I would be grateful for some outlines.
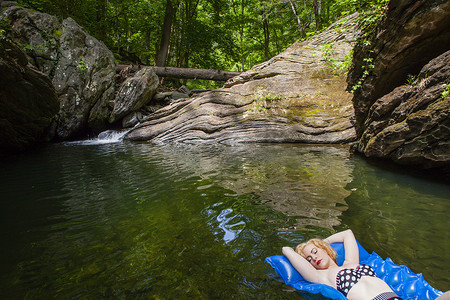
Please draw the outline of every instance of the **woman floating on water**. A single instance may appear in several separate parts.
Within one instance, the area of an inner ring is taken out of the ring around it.
[[[376,277],[374,270],[368,265],[363,264],[359,264],[359,252],[357,243],[353,233],[350,229],[345,231],[334,234],[325,239],[313,239],[297,246],[295,251],[290,247],[283,247],[282,251],[284,256],[286,256],[294,268],[302,275],[305,280],[330,286],[336,289],[350,300],[393,300],[402,299],[381,279]],[[345,258],[343,265],[339,267],[336,260],[336,253],[330,245],[330,243],[344,242]]]

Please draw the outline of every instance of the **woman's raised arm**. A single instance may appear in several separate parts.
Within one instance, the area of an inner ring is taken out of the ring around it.
[[[300,273],[305,280],[317,283],[320,283],[320,279],[318,270],[317,270],[303,257],[294,251],[294,249],[290,247],[283,247],[282,250],[283,255],[288,258],[293,267]]]
[[[330,244],[338,242],[343,242],[345,251],[345,259],[344,264],[359,264],[359,251],[356,239],[351,229],[350,229],[334,234],[323,240]]]

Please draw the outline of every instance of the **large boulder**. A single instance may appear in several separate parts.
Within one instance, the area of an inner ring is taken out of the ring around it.
[[[62,26],[56,17],[43,13],[19,7],[15,2],[4,2],[1,8],[5,8],[1,16],[10,20],[12,27],[8,37],[18,45],[22,47],[26,53],[31,64],[51,78],[54,74],[58,58],[59,39],[62,32]]]
[[[115,60],[111,51],[101,42],[87,34],[85,30],[69,17],[62,24],[63,31],[60,39],[59,58],[53,79],[53,83],[57,91],[60,101],[60,119],[57,134],[60,139],[67,139],[85,133],[87,128],[98,130],[104,129],[113,105],[115,82]]]
[[[156,91],[159,84],[159,79],[152,67],[144,67],[131,77],[126,79],[121,85],[114,101],[114,107],[109,119],[111,123],[115,122],[132,113],[137,111],[151,100]]]
[[[26,56],[16,45],[5,39],[0,39],[0,153],[12,152],[25,150],[38,143],[45,141],[47,137],[46,133],[54,117],[58,111],[59,106],[57,96],[49,78],[29,64]]]
[[[60,104],[59,116],[57,121],[55,133],[58,139],[64,140],[73,138],[94,131],[101,131],[109,126],[108,120],[114,105],[115,77],[115,60],[111,51],[101,42],[91,36],[71,18],[64,20],[62,24],[53,16],[14,5],[14,2],[2,3],[3,10],[1,16],[10,20],[12,29],[8,35],[9,38],[26,50],[30,63],[50,77],[57,92]]]
[[[151,140],[155,142],[220,143],[272,142],[331,143],[346,143],[354,140],[356,135],[352,121],[354,115],[351,99],[351,94],[346,92],[345,74],[336,68],[345,61],[345,57],[350,51],[357,37],[356,14],[346,19],[333,25],[326,31],[307,41],[296,43],[277,56],[228,81],[223,88],[198,95],[189,99],[180,99],[148,116],[141,124],[127,134],[126,138],[132,140]]]
[[[449,98],[442,96],[450,81],[449,65],[450,35],[450,1],[434,1],[390,0],[386,15],[374,35],[365,43],[360,43],[355,49],[354,61],[348,77],[349,87],[356,87],[353,99],[355,110],[357,130],[360,139],[357,150],[370,157],[388,158],[402,164],[413,165],[424,168],[450,169],[449,114]],[[369,60],[372,65],[369,75],[363,75]]]

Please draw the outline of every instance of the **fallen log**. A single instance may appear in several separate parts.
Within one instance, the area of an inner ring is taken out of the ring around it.
[[[156,74],[160,77],[168,77],[182,79],[199,79],[217,81],[226,81],[231,78],[241,74],[241,72],[236,72],[219,70],[203,69],[185,68],[165,67],[161,67],[153,66]],[[127,68],[131,71],[136,71],[142,68],[148,66],[138,65],[116,65],[116,73],[120,73],[123,69]]]

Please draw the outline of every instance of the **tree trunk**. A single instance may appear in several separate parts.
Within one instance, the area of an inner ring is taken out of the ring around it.
[[[182,79],[199,79],[217,81],[225,81],[233,77],[241,74],[241,72],[235,72],[218,70],[202,69],[185,68],[165,67],[161,67],[155,66],[154,69],[156,74],[160,77],[168,77]],[[116,72],[119,73],[123,69],[131,65],[116,65]],[[135,65],[131,67],[131,71],[135,71],[145,66],[139,66]]]
[[[244,71],[245,60],[244,53],[244,47],[243,42],[244,38],[244,34],[243,30],[244,30],[242,22],[238,22],[239,26],[239,31],[240,51],[240,65],[239,69],[240,71]],[[242,19],[244,15],[244,10],[245,6],[244,4],[244,0],[240,1],[240,6],[238,6],[239,3],[236,1],[232,1],[232,7],[234,15],[237,19]],[[240,11],[238,14],[238,9],[240,9]]]
[[[240,41],[241,59],[241,69],[242,73],[244,71],[245,63],[245,53],[243,44],[244,42],[244,27],[241,23],[240,25]],[[244,7],[244,0],[241,0],[241,17],[245,16],[244,15],[245,10]]]
[[[319,31],[321,27],[320,12],[321,14],[321,1],[319,0],[314,0],[313,3],[315,19],[316,27],[316,31]]]
[[[303,31],[302,24],[301,20],[298,14],[295,4],[293,0],[289,0],[290,5],[293,12],[296,18],[299,30],[301,32]]]
[[[269,36],[269,26],[267,18],[264,18],[263,21],[264,42],[264,47],[265,59],[268,60],[269,60],[269,41],[270,43]]]
[[[97,3],[97,13],[98,35],[103,42],[106,38],[106,28],[105,24],[106,20],[106,0],[98,0]]]
[[[173,5],[171,0],[167,0],[163,26],[162,28],[162,32],[160,45],[155,64],[156,66],[165,67],[167,60],[167,56],[169,49],[172,25],[176,13],[176,9]]]
[[[181,54],[179,58],[180,62],[179,66],[186,68],[189,66],[189,60],[191,52],[191,44],[190,40],[195,33],[191,31],[195,22],[197,18],[197,11],[200,0],[184,0],[185,9],[184,12],[184,18],[182,22],[181,45],[182,45]]]
[[[119,13],[118,0],[115,0],[115,20],[114,21],[116,39],[117,45],[117,50],[120,54],[121,46],[121,41],[119,27]]]

